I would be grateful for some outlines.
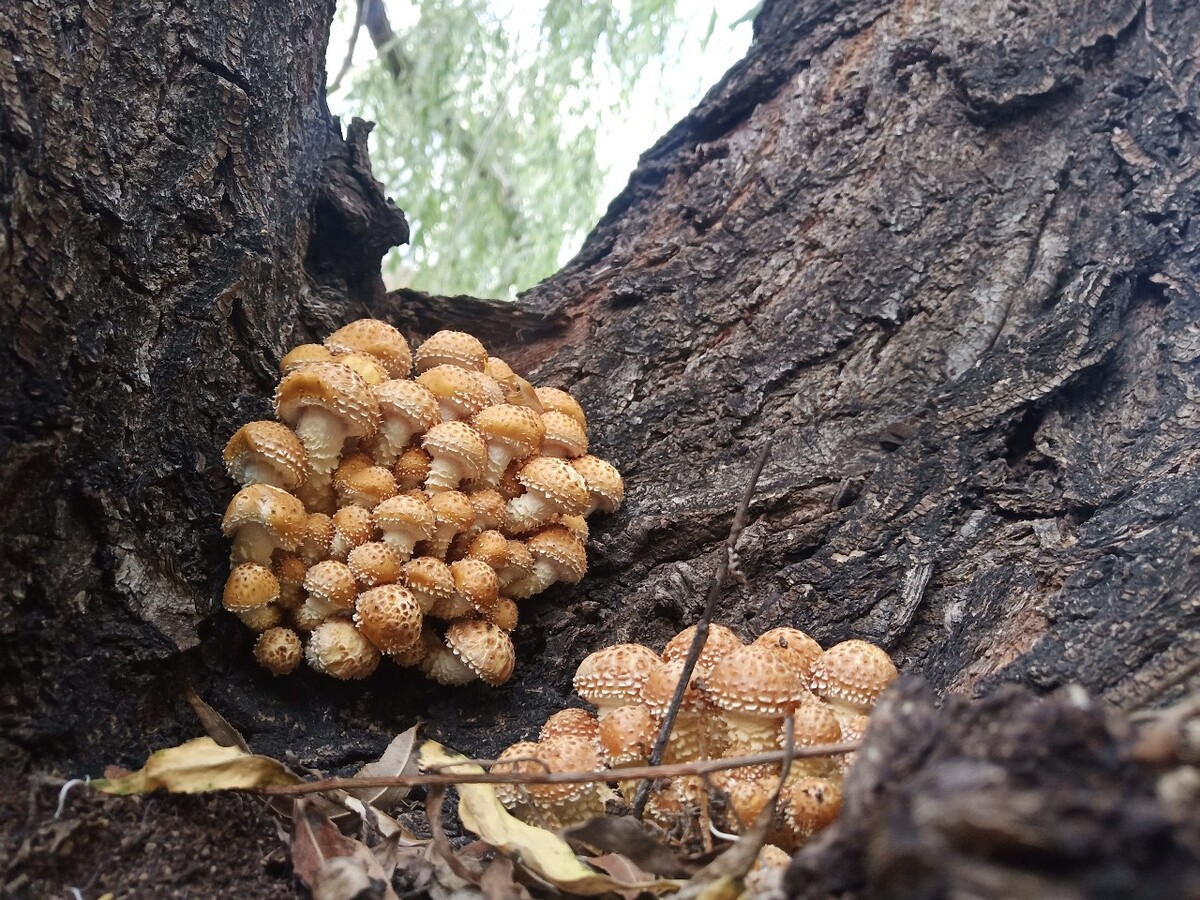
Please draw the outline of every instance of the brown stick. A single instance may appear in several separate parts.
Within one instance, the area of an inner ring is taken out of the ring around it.
[[[675,690],[660,727],[650,758],[650,766],[657,766],[661,761],[685,692],[707,638],[709,626],[728,577],[731,555],[735,553],[735,546],[744,527],[750,504],[760,475],[770,454],[769,444],[759,454],[744,493],[734,516],[728,536],[700,617],[696,624],[694,636]],[[641,820],[652,784],[650,779],[639,784],[632,808],[632,817]]]
[[[700,775],[737,768],[780,763],[789,758],[785,749],[755,755],[659,766],[648,766],[588,772],[535,773],[515,772],[495,773],[491,772],[405,775],[367,778],[333,778],[290,785],[282,785],[253,789],[257,793],[272,795],[301,795],[330,790],[402,786],[409,787],[466,784],[554,784],[623,781]],[[860,749],[859,741],[794,748],[790,755],[792,759],[846,754]],[[457,765],[478,765],[476,760],[463,760]]]

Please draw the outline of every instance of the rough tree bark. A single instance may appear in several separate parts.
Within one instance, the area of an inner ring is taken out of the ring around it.
[[[787,622],[827,642],[856,635],[880,642],[936,693],[984,697],[1010,681],[1039,694],[1075,682],[1117,708],[1138,706],[1195,657],[1200,627],[1200,323],[1198,87],[1200,8],[1186,1],[1016,3],[859,0],[765,4],[750,53],[649,153],[574,261],[515,305],[383,291],[378,260],[408,229],[370,174],[364,124],[341,131],[324,106],[322,59],[333,2],[88,2],[70,8],[38,0],[0,11],[0,323],[8,355],[0,375],[0,544],[0,730],[8,771],[92,772],[196,733],[181,690],[189,682],[263,750],[331,768],[364,758],[419,717],[433,734],[481,755],[519,737],[569,698],[569,673],[588,651],[619,638],[657,644],[694,618],[755,450],[774,445],[739,552],[749,585],[730,590],[719,620],[748,634]],[[275,681],[251,663],[249,635],[218,608],[228,549],[216,522],[233,489],[220,468],[220,448],[239,423],[266,415],[278,359],[287,348],[367,313],[394,320],[414,341],[445,325],[472,331],[536,381],[570,388],[588,409],[595,449],[627,474],[628,505],[593,531],[588,579],[523,608],[517,678],[503,689],[438,690],[393,671],[352,686],[307,675]],[[849,832],[814,849],[793,887],[817,883],[818,851],[853,856]],[[1090,723],[1078,765],[1095,765],[1119,735]],[[921,719],[954,735],[976,714],[958,701]],[[1025,700],[990,701],[998,716],[1026,716]],[[924,759],[891,774],[919,780]]]

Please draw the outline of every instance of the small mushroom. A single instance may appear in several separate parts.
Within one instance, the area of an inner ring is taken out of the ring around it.
[[[600,782],[574,784],[564,783],[532,784],[524,785],[530,804],[534,809],[533,820],[545,822],[551,828],[561,828],[604,814],[606,791]],[[569,734],[561,734],[538,741],[536,755],[553,772],[598,772],[604,768],[596,740]]]
[[[491,487],[497,485],[508,466],[515,460],[521,460],[535,453],[541,444],[546,432],[541,416],[526,407],[509,404],[501,404],[485,408],[473,418],[472,424],[486,442],[487,452],[487,464],[480,480]]]
[[[411,447],[401,453],[392,468],[397,484],[397,491],[402,492],[414,489],[420,489],[428,476],[431,465],[431,456],[420,448]]]
[[[378,405],[369,385],[350,368],[334,363],[316,363],[293,370],[282,379],[276,391],[275,404],[277,416],[295,430],[307,452],[310,471],[317,476],[328,476],[335,468],[346,439],[351,437],[370,438],[377,430],[380,414]]]
[[[395,477],[389,469],[381,466],[371,465],[356,470],[339,479],[335,476],[334,483],[339,499],[339,505],[343,507],[354,505],[371,511],[380,503],[396,495],[397,491]]]
[[[544,411],[556,411],[568,416],[576,421],[585,432],[587,428],[586,418],[583,410],[579,403],[566,391],[551,387],[540,387],[535,389],[536,396]]]
[[[418,373],[422,373],[436,366],[447,365],[480,372],[484,372],[488,359],[488,354],[482,343],[470,334],[457,331],[443,330],[436,333],[418,346],[415,355],[415,362]]]
[[[381,502],[373,511],[374,521],[382,536],[382,540],[394,549],[403,561],[410,559],[416,542],[432,538],[436,527],[435,516],[424,500],[414,496],[400,495]]]
[[[270,567],[272,554],[277,548],[290,552],[295,550],[304,536],[307,514],[301,502],[286,491],[264,484],[253,484],[239,490],[225,512],[222,523],[223,533],[233,541],[232,558],[235,563],[249,561]]]
[[[663,761],[670,763],[710,759],[720,756],[725,742],[718,713],[697,685],[696,673],[685,689],[682,701],[678,709]],[[663,718],[673,699],[685,662],[683,658],[664,663],[650,672],[642,688],[642,702],[658,721]]]
[[[328,557],[335,532],[334,526],[330,516],[323,513],[311,513],[306,520],[304,534],[296,553],[308,565],[312,565]]]
[[[381,412],[381,424],[375,441],[375,455],[381,465],[392,466],[404,450],[416,436],[440,421],[437,400],[429,390],[418,382],[398,379],[387,381],[373,389]]]
[[[583,578],[587,568],[586,550],[580,540],[566,528],[560,525],[551,525],[542,529],[526,542],[526,547],[533,560],[533,568],[529,575],[508,585],[506,589],[509,596],[517,598],[526,598],[541,592],[557,582],[576,584]]]
[[[431,457],[430,469],[425,482],[426,491],[432,492],[456,489],[463,481],[472,481],[478,478],[485,468],[487,458],[484,440],[473,428],[464,422],[453,421],[440,423],[430,428],[422,437],[422,447]]]
[[[640,644],[618,643],[595,651],[584,659],[576,671],[573,682],[576,691],[583,699],[597,707],[599,717],[618,707],[641,702],[642,688],[652,672],[664,664],[654,651]]]
[[[823,652],[818,642],[801,630],[789,627],[778,627],[765,632],[755,639],[754,643],[767,646],[782,656],[800,676],[807,685],[811,677],[813,666]]]
[[[393,379],[407,379],[412,367],[412,355],[407,341],[395,327],[380,320],[367,318],[355,321],[332,333],[325,341],[325,347],[334,353],[354,353],[368,355],[379,361]]]
[[[419,663],[419,668],[429,679],[446,686],[462,686],[478,679],[477,673],[469,666],[448,646],[442,641],[428,647],[425,655]]]
[[[417,642],[421,636],[423,617],[421,608],[413,594],[405,588],[396,584],[389,584],[363,591],[357,598],[353,620],[360,631],[380,651],[391,654],[404,650]]]
[[[710,623],[704,645],[697,660],[696,673],[701,677],[709,672],[720,659],[742,646],[743,642],[731,629],[718,623]],[[688,654],[695,635],[696,626],[688,626],[671,639],[664,648],[662,655],[665,662],[685,659]]]
[[[456,590],[453,575],[447,563],[433,557],[423,556],[409,560],[401,566],[401,581],[411,590],[418,601],[424,613],[428,613],[437,606],[452,601]]]
[[[281,423],[270,421],[255,421],[242,426],[229,441],[224,449],[223,460],[231,478],[244,486],[256,483],[268,484],[290,492],[304,481],[306,474],[307,456],[302,444],[294,432]]]
[[[314,565],[307,570],[304,582],[304,588],[308,595],[304,606],[324,617],[353,608],[358,591],[357,583],[352,569],[345,563],[335,560],[325,560]]]
[[[297,556],[288,555],[280,558],[275,562],[272,571],[279,583],[280,589],[277,603],[284,609],[294,609],[304,602],[303,582],[308,566]]]
[[[291,673],[298,667],[304,656],[304,650],[299,637],[292,629],[284,627],[272,627],[262,632],[255,643],[254,654],[257,662],[273,674],[277,676]]]
[[[571,735],[595,742],[599,742],[599,725],[595,717],[587,711],[579,708],[567,708],[556,712],[549,717],[539,731],[539,740],[544,740],[560,735]]]
[[[570,460],[570,464],[584,479],[589,495],[589,504],[583,515],[588,516],[597,511],[612,513],[618,510],[624,498],[624,483],[618,470],[609,462],[589,454],[580,456]]]
[[[352,369],[369,385],[373,387],[380,385],[389,379],[389,373],[386,367],[378,360],[373,357],[359,353],[335,353],[332,361]]]
[[[550,410],[542,414],[544,433],[540,449],[541,456],[558,457],[571,459],[585,455],[588,449],[588,439],[584,428],[572,417],[555,410]]]
[[[402,561],[397,553],[388,544],[381,541],[363,543],[349,552],[347,559],[347,564],[351,571],[359,588],[364,590],[382,585],[394,584],[399,578]]]
[[[483,561],[472,559],[465,559],[449,564],[455,582],[456,596],[460,606],[454,611],[436,608],[430,613],[441,618],[450,619],[465,615],[478,614],[490,619],[499,599],[499,581],[494,570]]]
[[[473,523],[463,534],[468,538],[472,538],[476,535],[486,530],[492,530],[500,528],[504,522],[506,507],[506,502],[499,492],[493,489],[471,490],[466,495],[475,512],[475,519]]]
[[[340,509],[332,516],[333,536],[330,543],[329,557],[343,562],[354,548],[375,539],[375,525],[371,512],[363,507],[351,505]]]
[[[732,755],[748,755],[778,749],[780,728],[785,718],[804,700],[816,702],[797,674],[781,657],[768,647],[752,644],[735,649],[717,662],[705,680],[705,688],[710,700],[722,709],[729,744],[727,752]]]
[[[451,542],[456,535],[468,529],[474,521],[475,515],[474,509],[465,495],[457,491],[449,490],[433,495],[427,503],[435,520],[434,534],[425,545],[427,554],[444,560]]]
[[[534,457],[521,468],[517,476],[526,492],[509,502],[506,511],[505,529],[512,535],[520,535],[534,530],[560,514],[579,515],[588,507],[588,494],[585,480],[564,460],[547,457]]]
[[[450,623],[446,632],[446,644],[456,656],[484,682],[492,686],[499,686],[511,678],[515,662],[515,651],[509,635],[503,630],[488,622],[476,619],[460,619]]]
[[[222,601],[225,609],[239,614],[245,611],[265,606],[278,600],[280,593],[280,584],[275,575],[267,568],[257,563],[247,562],[235,566],[231,571],[224,588]]]
[[[315,628],[309,638],[305,655],[310,666],[318,672],[340,679],[356,680],[368,677],[377,667],[381,658],[379,650],[348,620],[340,618],[326,619]]]
[[[848,718],[869,712],[884,689],[899,676],[896,667],[886,652],[873,644],[860,640],[847,640],[831,647],[822,654],[813,665],[811,683],[812,690],[830,705],[839,719]]]
[[[280,361],[280,369],[281,375],[286,375],[292,371],[303,366],[318,362],[327,363],[333,361],[333,354],[321,344],[306,343],[297,346],[287,353]]]
[[[256,633],[260,633],[280,625],[284,620],[284,610],[276,603],[270,603],[237,613],[239,620],[250,630]]]
[[[495,382],[478,373],[455,366],[438,365],[421,373],[417,380],[433,394],[438,404],[440,417],[443,422],[460,421],[466,422],[487,407],[503,400],[503,392]]]
[[[614,769],[648,764],[651,752],[658,733],[659,723],[644,704],[628,704],[608,710],[598,718],[598,735],[609,767]],[[636,789],[636,783],[622,782],[623,787],[630,784]]]

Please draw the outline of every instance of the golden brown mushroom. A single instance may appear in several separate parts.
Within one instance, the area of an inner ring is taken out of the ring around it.
[[[480,372],[484,371],[488,358],[488,354],[482,343],[470,334],[457,331],[443,330],[436,333],[421,344],[417,349],[415,355],[415,364],[418,372],[422,373],[436,366],[447,365]]]
[[[249,561],[270,567],[272,554],[277,548],[290,552],[295,550],[304,536],[308,517],[302,503],[292,495],[278,488],[263,484],[253,484],[239,490],[226,510],[222,523],[223,533],[233,541],[232,558],[235,563]]]
[[[310,471],[317,476],[328,476],[336,466],[346,439],[351,437],[370,438],[377,429],[380,415],[378,405],[369,385],[350,368],[334,363],[316,363],[293,370],[282,379],[276,391],[275,404],[277,416],[295,430],[307,452]]]
[[[306,657],[309,664],[315,671],[340,679],[363,679],[372,674],[379,664],[381,657],[379,650],[348,620],[340,618],[326,619],[315,628],[309,638],[306,650]]]
[[[400,379],[407,378],[412,368],[412,355],[406,339],[394,326],[380,320],[367,318],[355,321],[332,333],[325,341],[326,348],[335,353],[356,353],[369,355],[384,365],[391,378]]]
[[[297,634],[288,627],[272,627],[262,632],[256,641],[254,648],[255,659],[275,676],[291,673],[298,667],[304,656],[303,646]]]
[[[242,426],[227,443],[223,453],[223,460],[231,478],[244,486],[256,483],[267,484],[292,492],[306,477],[307,455],[298,437],[286,425],[271,421],[255,421]]]

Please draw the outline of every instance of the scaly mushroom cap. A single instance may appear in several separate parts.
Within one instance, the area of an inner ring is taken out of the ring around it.
[[[254,655],[259,664],[277,676],[291,673],[298,667],[304,656],[304,650],[299,637],[292,629],[284,627],[272,627],[262,632],[254,644]]]
[[[394,584],[399,578],[402,561],[397,553],[387,544],[381,541],[364,543],[353,549],[347,557],[347,563],[360,589],[364,590],[382,585]]]
[[[317,475],[329,474],[335,468],[345,440],[350,437],[370,438],[378,428],[380,412],[370,387],[353,369],[334,363],[314,363],[292,371],[281,380],[275,395],[276,416],[295,429],[307,452],[310,470]]]
[[[315,628],[309,638],[306,650],[306,657],[309,664],[315,671],[340,679],[362,679],[368,677],[377,667],[381,658],[380,651],[347,619],[336,618],[324,621]]]
[[[283,490],[266,484],[253,484],[239,490],[228,506],[222,522],[222,532],[233,540],[232,554],[234,562],[252,561],[268,567],[271,563],[271,555],[277,549],[294,551],[304,536],[307,514],[300,500]]]
[[[791,854],[774,844],[766,844],[760,850],[753,865],[744,880],[745,891],[744,896],[753,897],[783,896],[782,883],[783,875],[791,860]]]
[[[327,607],[319,608],[311,602],[307,600],[298,607],[288,612],[287,619],[292,628],[298,632],[305,634],[311,633],[316,627],[328,617]]]
[[[333,473],[332,478],[335,490],[340,489],[340,486],[354,475],[375,465],[374,459],[368,454],[362,451],[347,453],[341,457],[338,464]]]
[[[549,457],[534,457],[521,468],[517,477],[526,489],[525,493],[508,503],[505,526],[510,534],[517,535],[533,531],[558,514],[581,515],[588,507],[588,492],[583,478],[565,460]]]
[[[423,612],[428,613],[435,605],[452,600],[456,591],[453,575],[448,565],[435,557],[421,556],[410,560],[401,566],[401,580],[414,594],[422,608]]]
[[[571,735],[591,741],[599,741],[599,725],[595,717],[585,710],[577,708],[567,708],[556,712],[549,717],[539,731],[539,740],[543,740],[560,735]]]
[[[505,395],[504,402],[529,408],[539,414],[544,411],[533,387],[527,380],[516,374],[505,361],[496,357],[490,357],[483,372],[500,385]]]
[[[624,492],[623,480],[618,470],[609,462],[589,454],[570,460],[571,466],[583,477],[589,493],[589,506],[583,515],[590,515],[597,510],[606,513],[613,513],[619,508],[623,500]]]
[[[402,452],[393,466],[393,473],[397,482],[397,489],[401,492],[414,489],[420,489],[428,476],[431,464],[431,457],[423,449],[412,447]]]
[[[516,773],[529,774],[547,772],[547,767],[538,763],[540,748],[539,744],[529,741],[522,741],[513,744],[501,751],[491,769],[492,773]],[[494,787],[497,798],[508,809],[520,815],[527,813],[525,785],[497,783]]]
[[[537,451],[546,433],[541,416],[529,408],[505,403],[485,408],[473,418],[472,423],[486,441],[488,458],[484,480],[489,485],[497,484],[508,466],[514,460],[524,459]]]
[[[809,747],[840,742],[844,737],[838,719],[829,705],[813,698],[799,704],[793,712],[793,742],[795,747]],[[841,757],[807,757],[794,760],[792,764],[792,773],[822,776],[834,773],[840,764]],[[781,729],[780,744],[782,748],[784,733]]]
[[[511,677],[515,663],[515,650],[509,636],[505,631],[486,621],[473,619],[461,619],[450,623],[446,632],[446,643],[456,656],[483,681],[492,686],[503,684]]]
[[[559,582],[575,584],[581,581],[587,570],[586,550],[582,542],[568,529],[560,525],[551,525],[542,529],[525,543],[534,561],[533,569],[529,575],[508,585],[508,595],[518,598],[525,598],[541,592],[553,584]]]
[[[794,837],[796,847],[802,845],[810,836],[832,824],[836,819],[842,806],[842,792],[837,783],[829,779],[813,777],[805,777],[797,779],[788,779],[779,797],[784,821]]]
[[[275,603],[268,604],[239,612],[237,615],[240,621],[250,630],[256,633],[260,633],[280,625],[284,620],[284,611]]]
[[[501,391],[497,385],[494,392],[483,380],[483,375],[456,366],[438,365],[425,371],[418,376],[418,382],[430,390],[437,400],[442,421],[467,421],[487,407],[496,403],[496,392]]]
[[[555,410],[549,410],[541,416],[545,432],[540,449],[541,455],[549,457],[559,457],[571,459],[585,455],[588,449],[588,437],[582,426],[572,417]]]
[[[777,627],[761,634],[753,643],[769,647],[788,661],[804,682],[808,684],[812,674],[813,665],[823,652],[818,642],[802,631],[789,627]]]
[[[392,465],[415,436],[425,431],[439,421],[438,401],[427,388],[415,381],[397,379],[388,381],[374,388],[375,396],[381,410],[381,423],[376,443],[377,455],[381,464]]]
[[[307,566],[302,559],[296,556],[283,556],[275,562],[272,571],[279,583],[279,596],[276,602],[284,609],[294,609],[304,602],[303,582],[307,571]]]
[[[465,558],[478,559],[488,564],[497,572],[508,563],[508,540],[500,532],[493,529],[480,532],[469,541],[465,554]]]
[[[534,567],[534,560],[526,545],[518,540],[508,540],[508,560],[505,566],[497,571],[502,590],[506,590],[513,584],[531,574]]]
[[[559,523],[573,534],[582,544],[586,544],[590,534],[588,525],[584,516],[574,515],[563,515],[559,517]]]
[[[395,496],[397,492],[395,477],[388,468],[373,465],[356,470],[343,479],[335,479],[335,486],[339,499],[339,505],[343,507],[354,505],[371,511],[381,502]]]
[[[307,570],[304,582],[304,587],[308,595],[307,605],[327,615],[337,611],[350,609],[354,604],[358,591],[357,583],[353,571],[347,564],[334,560],[325,560],[314,565]]]
[[[263,566],[252,562],[247,562],[236,566],[232,569],[225,585],[223,595],[223,605],[225,609],[237,613],[264,606],[277,600],[280,594],[280,583],[270,570]]]
[[[355,605],[354,622],[362,634],[376,647],[383,652],[392,654],[410,647],[418,641],[421,635],[423,616],[421,608],[413,594],[405,588],[396,584],[388,584],[365,591],[359,595]]]
[[[568,393],[560,389],[549,387],[540,387],[535,389],[536,396],[544,411],[556,411],[568,416],[576,421],[586,433],[587,424],[584,412],[579,403]]]
[[[384,654],[397,665],[404,667],[417,666],[421,663],[432,647],[443,647],[439,633],[426,621],[424,621],[418,639],[412,644],[400,650]]]
[[[723,734],[707,726],[720,720],[697,684],[699,677],[696,671],[685,690],[671,733],[664,762],[673,763],[715,758],[724,747]],[[661,665],[650,673],[642,689],[642,701],[652,715],[661,721],[670,705],[685,665],[685,659],[675,659]]]
[[[493,611],[499,599],[499,581],[494,570],[482,560],[465,559],[449,564],[453,576],[457,594],[469,605],[470,609],[490,619]]]
[[[811,684],[814,692],[838,709],[851,713],[868,712],[886,686],[898,677],[897,669],[885,651],[863,640],[848,640],[835,645],[826,650],[813,666]]]
[[[503,630],[510,633],[515,630],[519,619],[519,610],[515,601],[510,598],[501,596],[497,601],[488,616],[489,621]]]
[[[491,530],[500,528],[504,520],[506,508],[506,502],[499,492],[493,489],[488,488],[467,493],[467,497],[475,512],[475,520],[467,533],[472,536],[486,530]]]
[[[632,643],[618,643],[595,651],[584,659],[578,668],[573,681],[576,692],[586,701],[598,707],[601,715],[609,709],[641,701],[641,690],[652,672],[663,665],[662,660],[648,647]]]
[[[762,810],[771,800],[779,780],[778,776],[756,777],[750,776],[738,770],[734,770],[722,785],[727,797],[727,808],[736,819],[736,828],[741,833],[753,824]]]
[[[705,680],[705,689],[709,699],[723,710],[728,753],[734,755],[758,753],[778,748],[780,722],[805,699],[816,702],[787,662],[770,648],[759,645],[748,645],[734,650],[717,662]]]
[[[297,368],[314,363],[327,363],[333,361],[333,355],[324,345],[307,343],[296,346],[283,357],[280,362],[280,375],[285,375]]]
[[[482,438],[468,423],[457,421],[450,421],[434,425],[422,436],[422,446],[431,458],[430,470],[425,483],[426,490],[432,492],[454,489],[462,482],[477,479],[487,466],[487,450]]]
[[[580,821],[603,812],[603,802],[598,783],[553,783],[549,784],[529,784],[525,787],[531,802],[550,823],[558,827]],[[604,769],[596,740],[574,735],[562,734],[539,740],[536,756],[547,764],[551,772],[596,772]]]
[[[460,657],[443,642],[439,641],[436,645],[430,646],[418,667],[429,679],[446,686],[461,686],[476,680],[479,676]]]
[[[409,494],[390,498],[380,503],[373,511],[374,521],[382,536],[382,540],[391,546],[400,556],[403,561],[411,557],[415,542],[429,539],[433,536],[436,524],[435,516],[425,501]]]
[[[474,522],[475,512],[466,495],[458,491],[448,490],[433,495],[428,501],[428,505],[435,519],[435,528],[433,537],[425,544],[425,553],[443,560],[451,542],[456,535],[470,528]]]
[[[516,460],[506,469],[500,480],[496,485],[496,489],[505,500],[510,501],[522,495],[526,490],[517,477],[524,464],[525,460]]]
[[[627,704],[610,710],[599,717],[598,726],[599,739],[604,750],[610,768],[644,765],[648,762],[659,728],[657,720],[643,704]]]
[[[323,513],[311,513],[306,519],[304,535],[297,551],[300,557],[306,564],[311,565],[324,559],[329,555],[331,544],[335,534],[335,530],[331,517]]]
[[[488,354],[482,343],[471,335],[463,332],[444,330],[436,333],[421,344],[417,349],[415,355],[415,363],[418,372],[422,373],[436,366],[445,365],[483,372],[488,360]]]
[[[351,505],[340,509],[331,517],[334,532],[329,551],[332,558],[344,561],[352,549],[374,539],[375,535],[375,526],[371,512],[363,507]]]
[[[351,323],[332,333],[325,341],[325,346],[334,353],[357,353],[369,355],[381,362],[393,379],[407,378],[412,368],[412,355],[406,339],[393,325],[376,319],[362,319]]]
[[[741,639],[731,630],[725,626],[713,622],[709,626],[704,646],[697,660],[696,671],[698,677],[706,675],[719,660],[733,651],[743,646]],[[686,659],[696,632],[695,626],[689,626],[681,631],[668,642],[663,651],[662,658],[667,662]]]
[[[223,460],[231,478],[243,486],[255,483],[268,484],[289,491],[294,490],[306,477],[307,455],[298,437],[286,426],[274,421],[255,421],[242,426],[229,441],[224,449]]]
[[[386,367],[379,361],[373,357],[359,353],[338,353],[333,355],[332,361],[350,368],[362,377],[365,382],[372,387],[382,384],[390,378],[389,373]]]

